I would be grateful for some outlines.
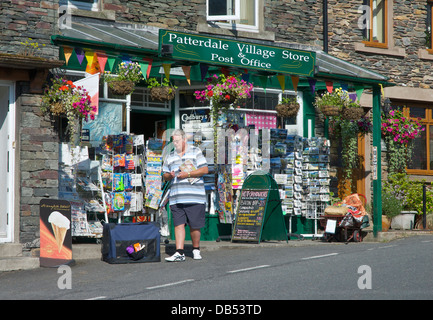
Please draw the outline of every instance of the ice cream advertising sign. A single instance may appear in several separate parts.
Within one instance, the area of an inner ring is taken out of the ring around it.
[[[221,65],[229,67],[235,67],[288,74],[305,76],[309,77],[314,75],[315,58],[315,52],[291,49],[249,42],[245,42],[229,39],[212,37],[196,34],[191,34],[168,30],[160,29],[159,34],[159,51],[161,55],[170,56],[174,59],[201,62],[213,65]]]
[[[40,263],[41,267],[55,267],[72,262],[72,249],[71,226],[71,206],[69,202],[65,200],[43,199],[40,202]]]

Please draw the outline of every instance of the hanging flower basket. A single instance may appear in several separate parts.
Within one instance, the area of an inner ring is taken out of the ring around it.
[[[55,116],[65,115],[66,114],[66,110],[63,102],[61,101],[55,101],[57,102],[53,102],[50,107],[50,113],[54,115]]]
[[[134,82],[127,80],[113,80],[108,82],[108,85],[114,95],[127,95],[133,92],[135,86]]]
[[[296,117],[298,113],[300,107],[298,103],[281,103],[276,106],[277,115],[281,117],[287,118]]]
[[[163,102],[172,100],[175,96],[175,91],[177,90],[173,87],[169,86],[161,86],[157,87],[153,87],[150,89],[151,99]]]
[[[339,115],[341,111],[339,106],[323,105],[325,106],[320,106],[320,110],[326,117],[337,116]]]
[[[342,117],[347,120],[360,120],[365,114],[365,112],[363,108],[361,107],[344,107],[342,111]]]
[[[223,94],[221,99],[218,101],[223,105],[230,105],[230,104],[234,103],[238,96],[237,95],[229,94]]]

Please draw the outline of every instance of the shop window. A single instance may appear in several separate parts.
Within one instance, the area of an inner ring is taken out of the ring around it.
[[[367,46],[377,47],[382,48],[387,48],[388,46],[387,32],[388,14],[387,12],[388,0],[364,0],[364,6],[369,6],[369,13],[367,13],[367,18],[366,20],[367,26],[364,30],[364,39],[363,43]]]
[[[259,13],[264,11],[259,9],[259,0],[207,0],[207,20],[215,23],[224,28],[236,28],[236,30],[243,30],[247,31],[258,30]]]
[[[163,102],[153,100],[150,95],[150,91],[148,88],[140,87],[136,87],[134,91],[131,95],[131,107],[133,110],[152,111],[158,111],[171,112],[171,101],[167,101]]]
[[[93,11],[98,11],[99,9],[99,1],[101,0],[60,0],[59,3],[60,7],[65,5],[72,8],[84,10]]]
[[[404,115],[411,118],[416,119],[425,127],[425,131],[421,132],[421,135],[419,136],[413,141],[414,145],[414,150],[411,161],[408,165],[407,170],[407,174],[412,174],[433,175],[433,126],[432,107],[420,105],[409,105],[404,108]]]

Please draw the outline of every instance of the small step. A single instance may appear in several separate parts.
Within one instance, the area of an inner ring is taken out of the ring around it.
[[[6,271],[25,270],[39,268],[40,266],[39,258],[29,257],[9,257],[7,258],[0,258],[0,272]]]

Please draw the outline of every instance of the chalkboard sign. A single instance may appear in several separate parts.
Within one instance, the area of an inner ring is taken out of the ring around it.
[[[260,237],[262,229],[269,190],[242,189],[239,201],[235,223],[232,236],[232,240],[247,241],[253,241],[260,242]]]

